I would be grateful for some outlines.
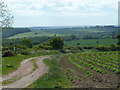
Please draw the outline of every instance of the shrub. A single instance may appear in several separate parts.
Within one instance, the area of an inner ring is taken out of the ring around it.
[[[71,45],[64,47],[64,50],[63,48],[64,52],[68,53],[72,52],[73,53],[78,53],[82,51],[84,51],[84,50],[80,45],[76,45],[72,46],[74,45]]]
[[[43,45],[39,45],[38,48],[41,49],[52,50],[53,48],[51,46]]]
[[[27,47],[30,48],[34,47],[33,46],[33,44],[31,40],[29,39],[23,39],[22,44]]]
[[[58,49],[62,49],[64,45],[64,41],[63,38],[54,36],[53,38],[49,40],[49,42],[52,47],[52,48],[57,50]]]
[[[8,50],[4,51],[3,52],[2,57],[6,57],[15,56],[16,55],[15,52]]]
[[[11,68],[15,66],[8,64],[7,63],[6,67],[11,67]]]
[[[100,51],[116,51],[120,50],[120,49],[119,45],[115,45],[113,44],[110,46],[99,46],[94,48]]]
[[[97,47],[94,48],[100,51],[109,51],[111,49],[107,46],[99,46]]]
[[[31,53],[27,50],[23,50],[19,52],[24,55],[29,55]]]
[[[68,53],[67,52],[65,49],[61,49],[60,52],[64,53]]]
[[[35,50],[44,49],[48,50],[52,50],[53,49],[49,42],[44,42],[40,44],[35,46],[34,47]]]

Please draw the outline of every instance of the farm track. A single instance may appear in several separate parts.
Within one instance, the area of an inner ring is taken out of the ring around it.
[[[22,77],[21,78],[17,80],[12,83],[5,85],[2,86],[2,88],[24,88],[31,84],[41,76],[45,73],[46,73],[48,68],[47,67],[42,61],[45,59],[50,57],[50,55],[46,56],[41,56],[27,59],[22,62],[21,61],[21,66],[18,68],[19,69],[5,76],[3,76],[3,81],[6,80],[8,80],[14,78],[19,75],[20,76],[24,76]],[[34,67],[32,63],[33,62],[29,62],[33,59],[36,59],[37,60],[36,63],[38,67],[38,68],[32,72],[32,70]],[[30,67],[27,67],[28,66]]]

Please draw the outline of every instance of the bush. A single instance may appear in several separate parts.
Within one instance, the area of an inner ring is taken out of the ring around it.
[[[70,45],[68,46],[67,46],[63,49],[74,50],[84,50],[80,45],[76,45],[72,46],[74,45]]]
[[[34,47],[33,46],[33,44],[31,40],[29,39],[23,39],[22,44],[27,47],[30,48]]]
[[[8,50],[4,51],[3,52],[2,57],[6,57],[15,56],[16,55],[15,52]]]
[[[115,45],[113,44],[110,46],[99,46],[94,48],[98,50],[101,51],[119,51],[120,49],[119,45]]]
[[[11,67],[11,68],[15,66],[8,64],[7,63],[6,67]]]
[[[65,49],[61,49],[60,52],[64,53],[68,53],[67,52]]]
[[[93,49],[93,47],[82,47],[85,49]]]
[[[62,51],[62,52],[67,53],[72,53],[70,52],[74,53],[78,53],[82,51],[84,51],[84,50],[80,45],[76,45],[72,46],[74,45],[70,45],[65,47],[64,48]]]
[[[41,49],[52,50],[53,48],[51,46],[43,45],[39,45],[38,48]]]
[[[52,48],[57,50],[58,49],[62,49],[64,45],[64,41],[63,38],[54,36],[53,38],[49,40],[49,42],[52,47]]]
[[[23,50],[19,52],[24,55],[29,55],[31,53],[27,50]]]
[[[35,46],[34,47],[35,50],[44,49],[48,50],[52,50],[53,49],[51,45],[50,46],[49,42],[44,42],[40,44]]]
[[[111,49],[107,46],[99,46],[97,47],[94,48],[100,51],[109,51]]]

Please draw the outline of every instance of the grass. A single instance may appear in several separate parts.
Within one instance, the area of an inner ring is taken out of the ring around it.
[[[2,74],[5,75],[3,74],[8,74],[13,71],[17,69],[18,69],[19,65],[20,67],[20,62],[24,60],[25,59],[32,57],[33,56],[23,55],[18,55],[16,56],[8,57],[4,57],[2,60]]]
[[[36,59],[32,59],[31,62],[32,62],[34,67],[32,71],[32,72],[36,70],[38,67],[37,63],[36,62],[37,60]]]
[[[119,41],[116,39],[87,39],[85,40],[79,40],[67,41],[66,40],[65,45],[77,45],[75,44],[80,43],[81,46],[90,46],[103,45],[108,45],[115,44]],[[97,42],[98,42],[98,43],[97,44]]]
[[[62,55],[57,55],[55,56],[54,56],[50,59],[48,59],[44,60],[45,64],[49,67],[49,72],[45,74],[37,80],[32,84],[29,86],[27,87],[30,88],[70,88],[71,87],[71,83],[68,79],[63,68],[60,66],[60,59],[64,56]]]
[[[18,76],[15,77],[11,79],[6,80],[2,82],[3,85],[12,83],[17,80],[18,80],[23,76],[16,77]]]

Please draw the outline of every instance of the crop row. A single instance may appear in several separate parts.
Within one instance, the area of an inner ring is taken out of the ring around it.
[[[109,65],[112,61],[112,63],[118,64],[118,56],[113,54],[109,55],[107,55],[103,56],[104,52],[103,54],[101,53],[96,53],[96,55],[93,54],[95,53],[86,53],[81,55],[85,57],[88,56],[90,56],[94,58],[99,59],[103,61],[110,62]],[[119,66],[113,65],[114,66],[118,67]],[[100,55],[99,56],[99,54],[100,54]]]
[[[74,57],[75,61],[76,60],[80,63],[90,68],[91,69],[96,70],[94,71],[104,74],[108,73],[106,71],[96,67],[94,65],[87,63],[86,63],[83,61],[77,58],[76,54]],[[95,62],[90,61],[93,63]]]
[[[118,57],[119,56],[115,55],[111,54],[113,55],[103,56],[98,55],[95,57],[98,57],[104,60],[114,62],[116,63],[118,61]]]
[[[70,57],[70,55],[68,58],[69,62],[78,68],[85,72],[87,75],[91,75],[92,73],[87,70],[78,64],[73,61]]]
[[[105,56],[107,57],[103,56],[105,57],[101,56],[92,56],[92,57],[100,60],[103,61],[114,64],[116,64],[114,65],[118,64],[118,58],[112,58]]]
[[[98,55],[95,56],[104,58],[108,59],[111,59],[111,61],[118,61],[118,53],[105,54],[103,53],[100,55],[96,54]]]
[[[113,66],[106,65],[99,63],[97,63],[102,61],[101,60],[92,58],[87,57],[83,57],[81,54],[81,57],[82,59],[87,61],[92,64],[97,65],[104,68],[108,68],[107,69],[117,73],[119,73],[119,69],[117,68],[111,67]],[[105,63],[104,60],[103,62]],[[96,62],[96,61],[97,61],[97,62]]]
[[[87,56],[85,57],[92,59],[93,59],[93,60],[101,63],[106,64],[119,68],[120,66],[117,65],[113,63],[107,62],[107,60],[100,58],[102,57],[97,57],[91,56],[93,57]]]

